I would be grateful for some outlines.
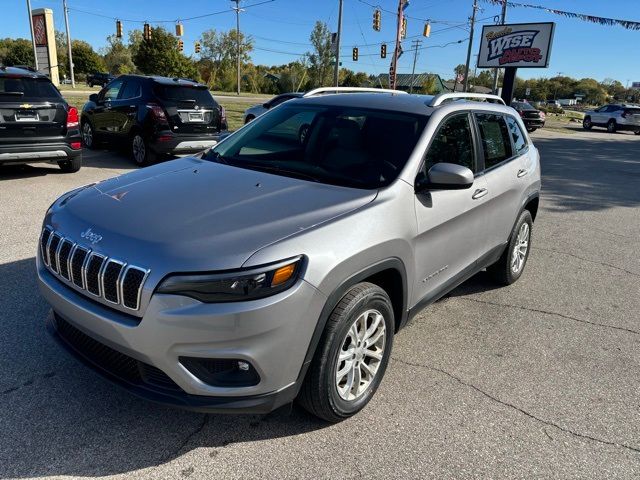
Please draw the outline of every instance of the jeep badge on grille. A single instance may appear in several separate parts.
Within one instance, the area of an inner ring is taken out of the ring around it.
[[[85,239],[94,245],[98,243],[102,240],[102,236],[92,232],[91,228],[88,228],[87,230],[81,233],[81,237]]]

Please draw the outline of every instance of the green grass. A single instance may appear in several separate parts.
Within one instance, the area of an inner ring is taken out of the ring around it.
[[[255,104],[254,100],[242,100],[226,101],[224,98],[217,101],[224,107],[226,111],[229,130],[235,130],[239,128],[243,125],[243,113],[248,107]],[[79,111],[88,100],[88,94],[77,94],[70,91],[63,91],[63,95],[69,104],[79,109]]]
[[[270,94],[253,93],[247,92],[241,92],[240,97],[249,97],[269,99],[276,95]],[[223,96],[237,96],[237,92],[229,92],[214,90],[210,91],[215,98],[216,95]]]

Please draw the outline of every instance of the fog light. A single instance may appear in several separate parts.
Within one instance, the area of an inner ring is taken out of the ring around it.
[[[246,371],[248,371],[250,367],[248,363],[243,361],[238,361],[238,366],[239,370]]]

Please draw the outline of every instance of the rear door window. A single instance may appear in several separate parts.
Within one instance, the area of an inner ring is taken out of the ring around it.
[[[425,173],[434,165],[441,162],[458,164],[475,171],[474,164],[474,155],[473,140],[469,115],[463,114],[455,115],[444,120],[434,137],[426,154],[424,167]]]
[[[513,155],[510,136],[505,120],[502,115],[483,113],[475,114],[479,130],[483,148],[484,156],[485,169],[488,169],[512,157]]]
[[[509,116],[506,118],[509,129],[513,143],[516,153],[516,155],[520,155],[526,151],[528,144],[527,146],[526,138],[516,120],[513,117]]]

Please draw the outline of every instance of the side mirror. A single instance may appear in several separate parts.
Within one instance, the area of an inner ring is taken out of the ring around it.
[[[455,164],[442,162],[436,164],[430,168],[426,176],[422,173],[417,176],[415,184],[415,189],[416,193],[422,193],[428,190],[442,190],[467,189],[471,187],[474,181],[474,177],[473,173],[469,168]]]
[[[94,103],[98,103],[98,94],[94,94],[96,93],[89,95],[89,101],[93,102]]]
[[[268,103],[264,103],[262,104],[263,108],[268,109],[270,108],[270,104],[267,102]]]

